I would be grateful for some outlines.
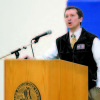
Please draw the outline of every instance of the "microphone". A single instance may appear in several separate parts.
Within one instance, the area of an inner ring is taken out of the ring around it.
[[[53,32],[51,30],[47,30],[49,31],[42,33],[44,34],[39,35],[32,39],[32,40],[36,40],[43,36],[51,34]]]

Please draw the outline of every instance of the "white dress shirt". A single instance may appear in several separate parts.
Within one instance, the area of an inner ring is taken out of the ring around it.
[[[98,38],[94,38],[92,46],[92,51],[94,59],[97,64],[98,70],[97,71],[97,75],[96,86],[100,88],[100,40]],[[47,51],[44,55],[40,57],[36,57],[36,59],[55,59],[57,57],[58,53],[56,45],[56,41],[55,44],[54,43],[53,48],[49,49],[49,51]],[[74,32],[75,37],[76,35],[76,40],[78,40],[80,36],[82,29],[83,28],[80,28]],[[73,32],[69,31],[69,36],[71,42],[71,37],[72,33]]]

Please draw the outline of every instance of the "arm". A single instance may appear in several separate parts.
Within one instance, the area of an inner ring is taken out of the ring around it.
[[[47,51],[44,55],[35,57],[37,59],[58,59],[58,51],[55,43],[52,48]]]
[[[98,69],[97,70],[97,79],[96,84],[97,82],[96,86],[100,88],[100,40],[97,38],[95,38],[92,45],[92,52],[95,60],[97,64]]]

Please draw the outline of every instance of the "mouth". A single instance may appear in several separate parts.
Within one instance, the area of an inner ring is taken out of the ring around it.
[[[67,24],[68,26],[72,26],[72,22],[68,22]]]
[[[68,22],[68,25],[71,25],[72,23],[73,22]]]

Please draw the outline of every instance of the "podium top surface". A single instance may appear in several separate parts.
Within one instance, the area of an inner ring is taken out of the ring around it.
[[[77,65],[85,67],[89,67],[88,66],[76,63],[72,62],[59,59],[55,59],[47,60],[41,60],[37,59],[39,60],[35,59],[6,59],[4,60],[5,64],[7,62],[39,62],[37,63],[41,62],[45,62],[43,63],[47,62],[51,63],[52,62],[59,63],[57,62],[61,63],[65,63],[74,64],[77,66]]]

